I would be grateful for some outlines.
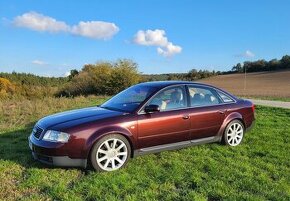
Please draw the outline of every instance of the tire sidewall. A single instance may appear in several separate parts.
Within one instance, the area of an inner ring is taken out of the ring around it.
[[[126,165],[129,160],[131,156],[131,148],[130,144],[127,139],[123,136],[119,134],[108,134],[98,140],[93,146],[92,150],[90,154],[90,161],[92,166],[96,171],[101,172],[108,172],[110,171],[103,170],[98,164],[96,160],[96,156],[99,146],[105,141],[113,138],[118,139],[124,142],[127,147],[127,156],[126,160],[122,166],[119,168],[115,170],[117,170],[122,168]],[[114,169],[113,171],[115,171]]]
[[[243,142],[245,133],[245,128],[242,122],[241,121],[236,119],[237,120],[232,120],[227,126],[224,133],[223,138],[223,140],[224,144],[232,147],[236,147],[231,145],[230,145],[228,141],[227,135],[228,131],[232,124],[237,123],[239,123],[242,127],[243,131],[243,135],[240,143],[237,145],[235,146],[238,146]]]

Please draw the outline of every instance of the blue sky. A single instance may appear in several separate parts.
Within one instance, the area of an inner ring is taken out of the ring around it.
[[[178,1],[161,0],[131,1],[126,0],[118,1],[107,0],[99,1],[56,1],[51,0],[39,1],[25,1],[1,0],[0,5],[0,71],[5,72],[28,72],[40,75],[51,76],[62,76],[72,68],[81,69],[85,63],[94,63],[100,60],[115,60],[121,58],[129,58],[139,63],[139,71],[146,73],[188,72],[191,68],[214,70],[229,70],[234,64],[248,60],[280,58],[286,54],[290,54],[290,1],[266,1],[260,0],[252,1],[248,0],[234,1],[230,0]]]

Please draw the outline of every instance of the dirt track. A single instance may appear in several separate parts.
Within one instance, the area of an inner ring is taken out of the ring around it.
[[[274,107],[285,108],[290,109],[290,102],[276,101],[263,100],[249,99],[251,101],[256,105],[269,106]]]

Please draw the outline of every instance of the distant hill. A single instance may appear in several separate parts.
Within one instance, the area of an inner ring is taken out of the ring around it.
[[[285,97],[290,98],[290,70],[286,70],[282,71],[270,71],[264,72],[246,73],[246,83],[245,80],[245,73],[239,73],[224,75],[220,75],[200,80],[199,81],[203,83],[211,84],[226,90],[236,95],[241,96],[251,96],[258,97],[256,96],[265,97]]]

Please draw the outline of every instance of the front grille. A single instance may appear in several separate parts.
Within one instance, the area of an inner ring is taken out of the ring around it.
[[[43,129],[36,125],[33,130],[34,131],[32,131],[35,138],[39,139],[41,135],[41,134],[43,131]]]

